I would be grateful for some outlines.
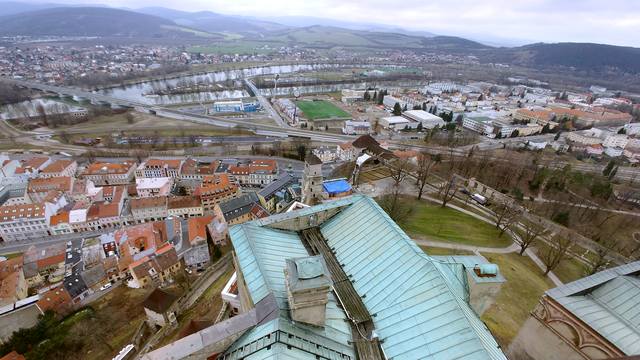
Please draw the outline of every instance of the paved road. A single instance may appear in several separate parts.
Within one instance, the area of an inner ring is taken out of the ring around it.
[[[164,107],[138,103],[128,100],[115,98],[97,93],[89,92],[79,89],[54,86],[33,82],[10,79],[3,79],[4,81],[11,82],[17,85],[54,93],[71,95],[89,99],[93,101],[114,104],[134,108],[139,111],[154,113],[160,116],[180,120],[223,127],[235,127],[239,126],[263,134],[270,134],[274,136],[291,137],[302,137],[321,142],[332,143],[341,143],[354,140],[357,136],[325,133],[288,127],[277,113],[264,98],[266,109],[272,112],[272,116],[277,123],[276,125],[260,124],[253,123],[246,119],[232,119],[221,117],[209,116],[193,114],[179,110]],[[409,145],[394,141],[389,141],[391,148],[408,148],[421,151],[426,151],[433,154],[451,154],[455,156],[466,156],[470,148],[465,147],[453,149],[421,145]],[[620,167],[616,174],[616,178],[623,180],[632,180],[640,177],[640,168]],[[584,172],[601,173],[605,165],[571,163],[573,168]],[[68,146],[54,143],[47,145],[52,148],[63,148],[67,150],[78,150]],[[568,164],[560,161],[550,165],[556,168],[562,168]],[[521,141],[521,139],[501,139],[497,144],[502,142]],[[538,135],[542,139],[550,135]]]

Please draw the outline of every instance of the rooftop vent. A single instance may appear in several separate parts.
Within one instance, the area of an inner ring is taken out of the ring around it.
[[[285,278],[288,298],[291,315],[292,320],[316,326],[324,326],[326,317],[326,305],[328,302],[328,294],[331,289],[331,282],[328,270],[323,258],[319,256],[290,259],[286,259]]]

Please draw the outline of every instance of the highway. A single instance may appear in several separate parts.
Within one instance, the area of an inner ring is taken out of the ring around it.
[[[139,111],[147,112],[172,119],[223,127],[240,127],[261,135],[284,137],[303,138],[315,141],[329,143],[342,143],[355,140],[357,136],[327,133],[299,129],[288,126],[265,97],[258,96],[259,101],[265,109],[279,125],[273,125],[252,123],[250,119],[236,119],[194,114],[175,109],[139,103],[73,88],[55,86],[33,82],[10,79],[5,80],[20,86],[69,96],[76,96],[96,102],[108,103],[133,108]],[[498,140],[452,149],[444,147],[406,144],[398,141],[389,141],[390,148],[407,148],[437,154],[459,156],[467,156],[469,150],[475,146],[480,150],[487,150],[501,148],[506,143],[523,140],[514,138]],[[616,178],[623,180],[634,180],[640,177],[640,168],[620,167],[616,174]],[[571,163],[570,165],[576,170],[593,173],[601,173],[605,166],[597,164]],[[551,140],[551,135],[537,135],[526,139],[531,141],[540,140]],[[66,150],[79,150],[76,146],[58,144],[53,142]],[[246,80],[246,84],[258,95],[257,88],[250,80]],[[551,166],[560,169],[569,163],[563,162],[555,162]],[[38,145],[54,147],[54,144]]]

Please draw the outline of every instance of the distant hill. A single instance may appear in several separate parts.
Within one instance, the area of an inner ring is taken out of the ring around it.
[[[135,10],[135,11],[164,18],[172,21],[177,24],[204,31],[209,32],[255,33],[260,33],[269,31],[280,30],[287,28],[286,26],[271,22],[255,19],[246,18],[220,14],[208,11],[194,12],[188,12],[160,7],[147,7]]]
[[[379,32],[347,29],[338,27],[326,26],[310,26],[301,28],[292,28],[280,31],[274,31],[264,36],[263,41],[282,42],[294,45],[322,48],[343,47],[372,48],[388,49],[399,48],[422,50],[435,50],[439,48],[457,51],[468,51],[472,49],[482,50],[490,47],[471,41],[454,37],[443,37],[437,36],[428,38],[421,36],[389,32]]]
[[[493,60],[530,67],[569,67],[584,71],[598,71],[615,70],[632,73],[640,73],[640,48],[627,47],[588,43],[558,43],[552,44],[539,43],[513,48],[504,48],[498,49],[492,54]]]
[[[36,36],[43,35],[66,36],[116,36],[139,37],[188,37],[195,36],[195,32],[181,27],[169,20],[154,16],[123,10],[98,7],[61,7],[28,12],[0,17],[0,35],[17,35]]]

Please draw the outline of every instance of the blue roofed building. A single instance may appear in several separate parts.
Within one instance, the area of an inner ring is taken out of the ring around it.
[[[329,199],[333,199],[350,195],[352,194],[352,187],[350,183],[344,178],[339,179],[327,180],[323,182],[323,189]]]
[[[381,359],[483,360],[506,359],[495,339],[470,305],[466,269],[470,264],[479,265],[481,259],[466,259],[467,266],[457,263],[457,258],[435,259],[425,254],[370,197],[354,195],[240,224],[230,228],[230,236],[234,249],[235,278],[240,309],[238,315],[147,354],[143,358],[149,360],[207,357],[217,352],[219,359]],[[497,269],[490,266],[485,269],[487,273],[497,273]]]
[[[575,359],[608,359],[637,358],[640,353],[640,260],[600,272],[549,290],[543,295],[531,316],[525,323],[510,346],[509,351],[515,358],[523,358],[536,360]]]

